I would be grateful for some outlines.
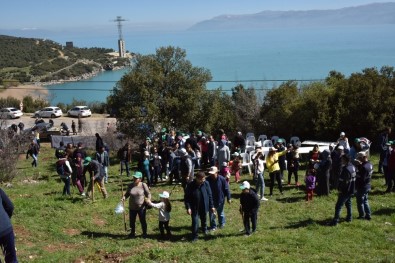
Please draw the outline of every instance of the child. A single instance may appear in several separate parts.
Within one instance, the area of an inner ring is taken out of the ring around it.
[[[315,171],[314,167],[310,167],[306,173],[305,181],[306,185],[306,201],[308,201],[313,200],[313,196],[316,182]]]
[[[232,162],[231,169],[235,176],[235,179],[236,183],[239,183],[240,179],[240,172],[242,164],[241,165],[240,157],[238,152],[233,153],[234,159]]]
[[[245,229],[245,235],[249,236],[254,232],[256,231],[258,210],[260,205],[259,199],[256,193],[253,189],[250,189],[250,185],[248,181],[244,181],[239,187],[242,191],[242,192],[240,196],[240,213],[242,214],[244,227]],[[252,225],[252,230],[250,227],[250,220]]]
[[[159,194],[160,199],[161,197],[161,202],[156,204],[151,202],[150,200],[146,200],[148,205],[159,209],[159,227],[162,239],[170,239],[171,237],[171,233],[169,224],[171,208],[171,204],[169,200],[169,193],[166,191],[162,192],[164,193]],[[166,229],[166,235],[165,237],[164,229]]]
[[[230,167],[229,169],[228,164],[227,162],[223,162],[221,167],[220,174],[221,175],[225,177],[227,183],[229,184],[230,174]]]

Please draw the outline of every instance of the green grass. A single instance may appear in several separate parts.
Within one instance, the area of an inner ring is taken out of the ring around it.
[[[11,188],[2,187],[14,202],[15,213],[12,219],[16,236],[17,252],[20,262],[254,262],[395,262],[395,194],[383,194],[385,189],[382,175],[375,174],[373,180],[373,189],[369,197],[372,213],[372,221],[362,221],[355,219],[358,215],[355,199],[353,199],[353,221],[349,223],[343,221],[336,227],[327,226],[333,216],[337,196],[334,191],[329,197],[315,197],[311,204],[304,201],[304,192],[294,187],[285,187],[284,196],[279,195],[278,189],[274,189],[274,196],[267,202],[262,202],[259,213],[257,234],[245,238],[239,231],[242,227],[241,217],[238,211],[240,192],[237,185],[231,180],[233,203],[224,207],[227,218],[226,227],[215,232],[206,237],[201,236],[198,242],[194,243],[189,242],[191,221],[184,208],[182,200],[183,192],[180,186],[173,187],[163,183],[151,189],[153,200],[158,200],[158,193],[164,190],[172,191],[171,198],[173,207],[170,224],[172,228],[173,237],[172,241],[158,242],[158,210],[152,209],[147,212],[149,239],[127,239],[122,216],[115,214],[114,210],[121,198],[119,165],[115,165],[110,168],[110,183],[106,185],[110,198],[104,199],[97,194],[95,202],[87,201],[80,197],[76,188],[72,188],[72,197],[61,196],[63,185],[58,178],[54,166],[54,150],[49,148],[49,144],[44,144],[39,159],[39,167],[35,170],[30,166],[31,159],[20,158],[18,166],[20,175],[13,181]],[[136,224],[137,235],[141,234],[140,223]],[[252,180],[251,176],[244,174],[242,180]],[[303,182],[304,171],[300,171],[300,182]],[[125,186],[129,179],[124,177]],[[345,207],[341,213],[344,219]],[[377,158],[373,158],[373,163],[377,163]],[[264,191],[268,194],[268,186]]]

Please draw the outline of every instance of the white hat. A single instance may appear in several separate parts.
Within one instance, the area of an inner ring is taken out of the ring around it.
[[[234,155],[232,156],[236,156],[235,157],[240,155],[238,154],[240,153],[236,152],[232,154]]]
[[[212,166],[211,168],[210,166],[210,169],[208,173],[210,174],[214,174],[218,173],[218,168],[216,166]]]
[[[239,187],[241,190],[248,189],[250,189],[250,183],[248,181],[244,181]]]
[[[345,132],[341,132],[340,135],[341,136],[345,136]]]
[[[186,156],[188,154],[185,148],[181,148],[183,149],[180,149],[180,152],[181,156]]]
[[[344,150],[344,148],[341,144],[340,147],[339,145],[337,149],[342,150]]]
[[[227,162],[223,162],[222,165],[222,167],[227,167],[228,165],[228,163]]]
[[[170,195],[167,191],[163,191],[163,193],[159,194],[159,197],[164,198],[169,198],[170,196]]]
[[[148,151],[144,151],[144,155],[147,156],[149,156],[149,152]]]

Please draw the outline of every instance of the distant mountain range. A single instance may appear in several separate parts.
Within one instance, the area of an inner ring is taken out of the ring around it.
[[[226,30],[249,29],[269,28],[290,27],[325,26],[354,25],[366,25],[389,24],[395,24],[395,2],[389,2],[387,3],[374,3],[360,6],[331,10],[286,11],[263,11],[255,14],[235,15],[222,15],[209,20],[202,21],[189,28],[189,30]]]

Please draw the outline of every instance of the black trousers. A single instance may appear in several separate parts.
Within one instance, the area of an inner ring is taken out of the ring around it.
[[[269,173],[270,179],[270,195],[274,194],[273,193],[273,191],[275,180],[277,181],[280,192],[281,194],[282,192],[282,186],[280,170]]]

